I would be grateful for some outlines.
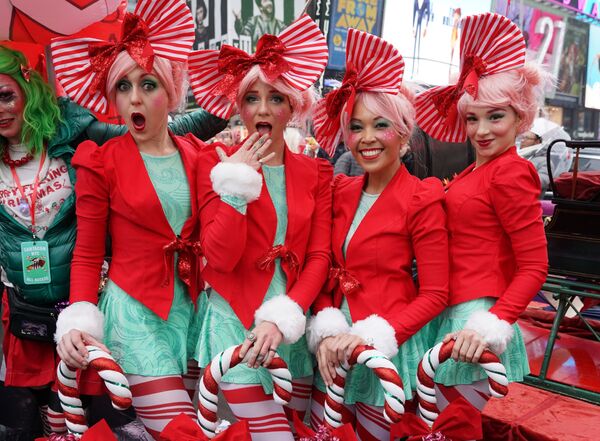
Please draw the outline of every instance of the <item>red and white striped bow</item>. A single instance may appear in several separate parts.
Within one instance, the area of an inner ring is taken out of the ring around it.
[[[228,45],[223,45],[220,51],[212,50],[201,50],[192,52],[189,61],[190,84],[197,102],[202,108],[215,115],[225,119],[229,118],[234,108],[239,84],[252,66],[259,65],[269,80],[274,80],[279,77],[290,86],[301,91],[305,90],[315,83],[324,70],[328,57],[326,40],[316,24],[308,15],[304,14],[277,36],[266,34],[260,38],[255,54],[250,55],[239,49]]]
[[[95,112],[106,113],[108,108],[108,101],[106,95],[106,79],[113,62],[121,51],[127,51],[134,60],[148,73],[152,70],[154,55],[186,63],[195,38],[193,17],[184,0],[139,0],[133,13],[127,13],[124,18],[119,41],[112,42],[91,38],[77,38],[61,37],[53,40],[51,44],[51,52],[57,78],[69,97],[79,104]]]
[[[317,103],[314,119],[315,134],[320,146],[332,155],[341,137],[340,116],[343,107],[347,102],[346,111],[348,115],[352,114],[354,100],[356,92],[374,92],[396,94],[400,91],[404,70],[404,61],[397,49],[383,39],[365,32],[350,28],[347,35],[346,48],[346,72],[340,88],[331,92]]]
[[[480,77],[521,67],[524,65],[526,48],[524,38],[519,28],[506,17],[493,13],[486,13],[467,17],[463,21],[460,47],[461,55],[461,72],[457,84],[449,86],[437,86],[416,96],[416,120],[419,126],[431,136],[439,140],[449,142],[464,142],[467,138],[465,125],[458,116],[457,104],[461,96],[466,92],[476,99],[478,90],[478,82]]]

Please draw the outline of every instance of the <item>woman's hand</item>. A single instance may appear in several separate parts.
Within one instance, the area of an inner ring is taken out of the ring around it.
[[[263,367],[268,367],[274,356],[278,347],[283,339],[283,335],[275,324],[271,322],[264,321],[247,334],[247,337],[242,346],[239,356],[243,359],[249,351],[249,357],[247,361],[248,367],[257,368],[262,364]]]
[[[477,363],[479,360],[484,350],[488,349],[488,345],[480,334],[473,330],[468,329],[464,329],[459,332],[447,334],[442,342],[446,343],[454,338],[455,342],[451,356],[454,360],[471,363]]]
[[[69,367],[77,369],[86,369],[88,365],[88,352],[85,345],[93,345],[110,354],[110,352],[106,346],[85,332],[73,329],[63,336],[57,346],[57,352],[59,356]]]
[[[327,337],[322,340],[318,347],[317,354],[317,359],[320,372],[327,386],[330,386],[336,376],[335,368],[340,365],[350,357],[357,346],[367,344],[361,337],[351,334],[344,333],[334,337]]]
[[[276,155],[274,151],[266,155],[266,153],[272,143],[268,133],[259,138],[259,133],[257,131],[251,135],[235,153],[228,157],[221,147],[216,147],[216,152],[221,162],[244,163],[257,170],[261,167],[262,163],[267,162]]]

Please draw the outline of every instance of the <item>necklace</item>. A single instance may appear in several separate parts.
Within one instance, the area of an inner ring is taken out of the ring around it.
[[[2,156],[2,160],[6,165],[14,167],[19,167],[31,161],[34,157],[31,153],[28,153],[23,157],[19,159],[15,160],[11,159],[10,156],[8,148],[5,148]]]

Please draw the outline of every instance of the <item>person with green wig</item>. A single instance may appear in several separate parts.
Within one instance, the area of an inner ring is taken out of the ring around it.
[[[4,335],[0,380],[5,387],[27,388],[31,390],[39,408],[45,433],[66,431],[64,419],[57,397],[50,389],[55,379],[55,371],[58,358],[53,340],[55,317],[69,297],[70,266],[76,235],[75,195],[75,172],[70,162],[78,145],[87,139],[101,145],[111,138],[125,134],[127,127],[99,122],[89,111],[65,98],[56,98],[52,89],[37,71],[31,69],[25,56],[19,51],[0,45],[0,217],[0,265],[2,269],[2,281],[7,289],[2,299],[2,320]],[[227,122],[201,109],[172,121],[168,128],[175,134],[191,133],[203,140],[209,139],[226,127]],[[20,433],[21,439],[31,439],[37,435],[30,430],[31,422],[4,421],[0,415],[0,433],[3,424]],[[2,402],[8,396],[0,392],[0,409],[18,409],[22,403]]]

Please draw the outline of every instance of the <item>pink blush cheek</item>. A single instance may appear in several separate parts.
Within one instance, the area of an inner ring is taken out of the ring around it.
[[[245,125],[249,125],[247,123],[251,122],[252,118],[252,111],[245,106],[242,106],[240,110],[240,116]]]
[[[389,128],[385,130],[380,134],[380,138],[385,141],[390,141],[394,139],[397,135],[397,134],[393,129]]]
[[[359,134],[351,132],[350,131],[347,137],[348,148],[351,149],[355,149],[357,146],[360,139],[360,138]]]

